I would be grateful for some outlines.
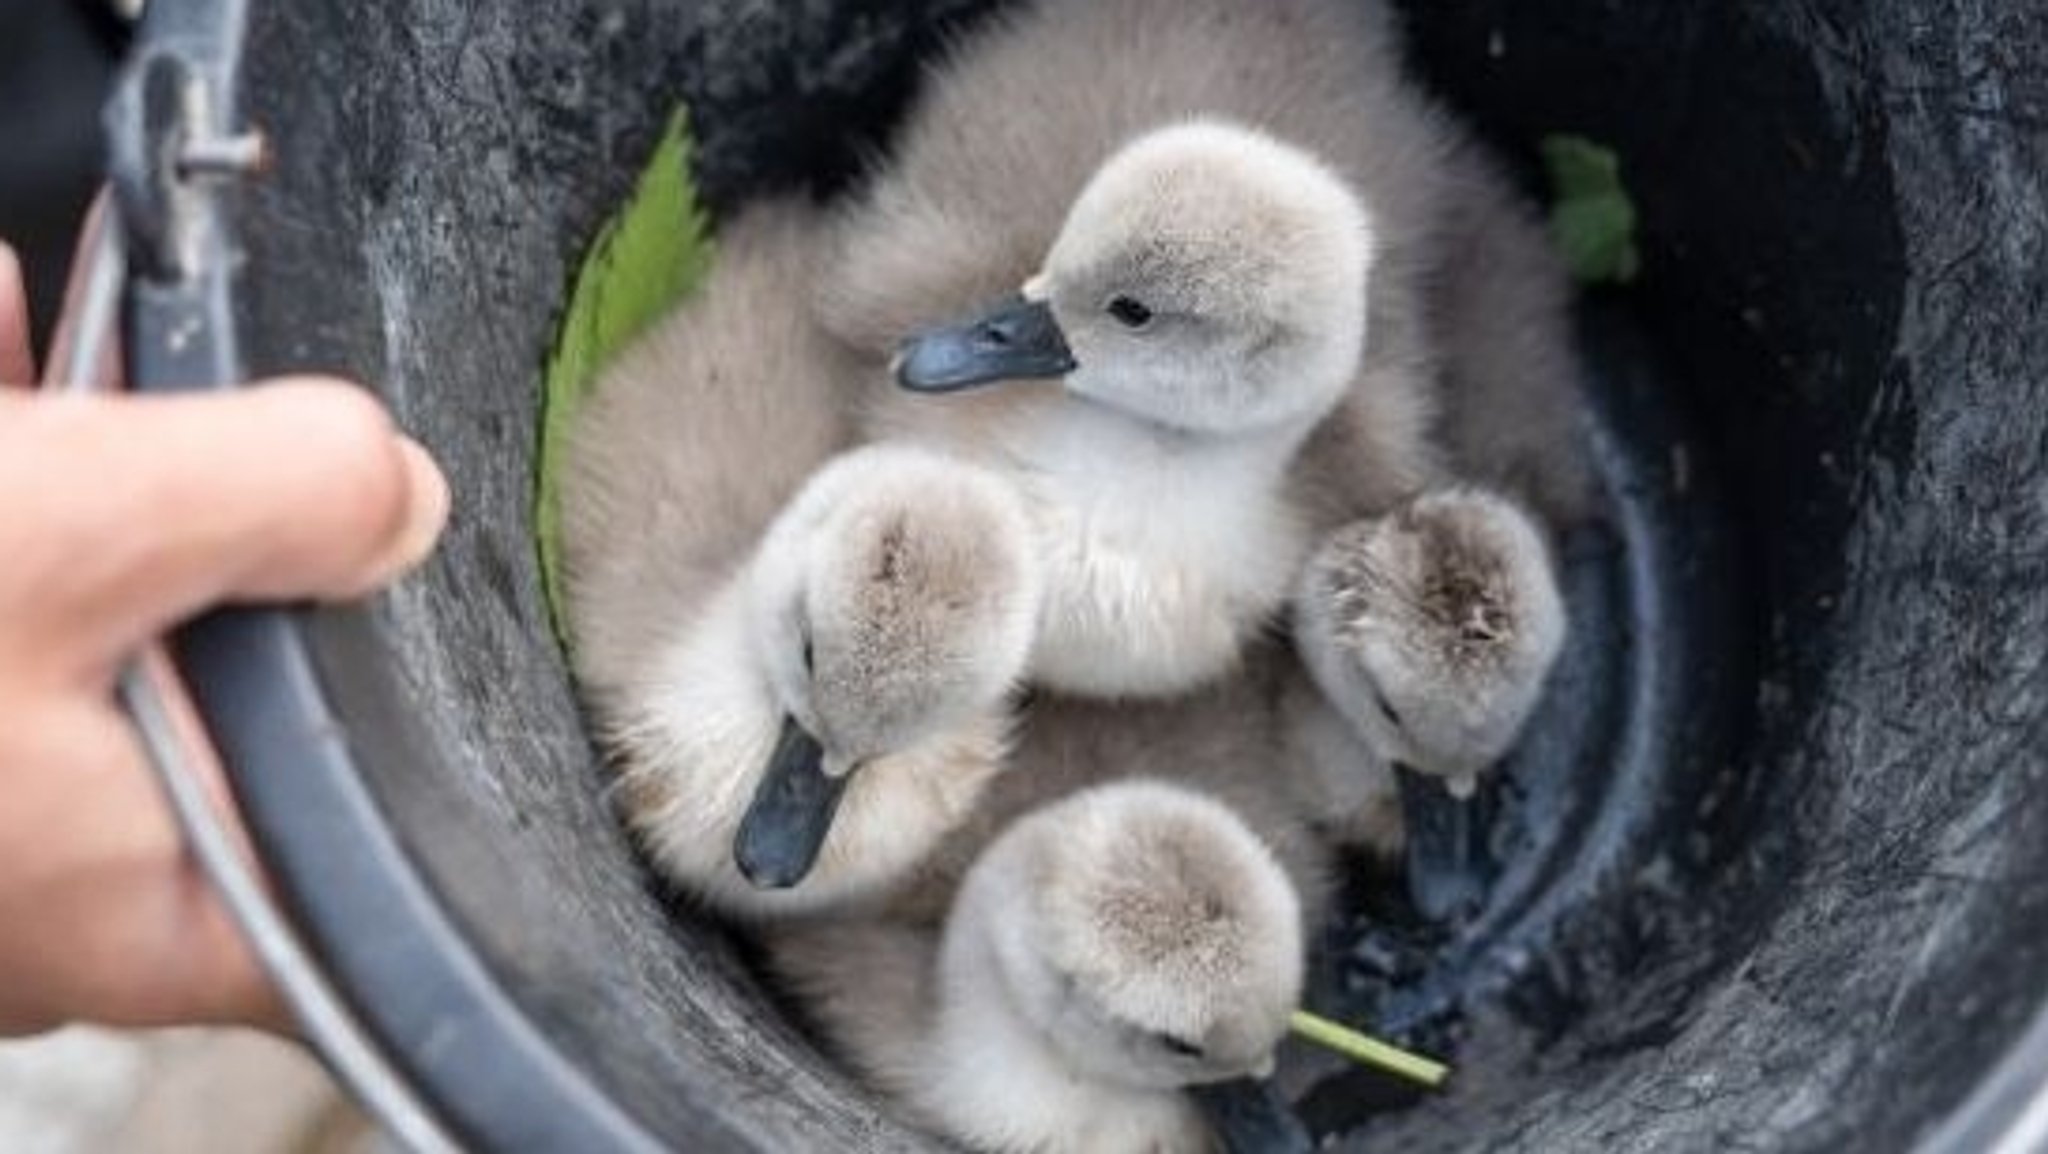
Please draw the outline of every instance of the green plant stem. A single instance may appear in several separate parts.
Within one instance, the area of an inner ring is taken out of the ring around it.
[[[1450,1067],[1443,1063],[1402,1049],[1303,1010],[1295,1010],[1290,1019],[1291,1030],[1298,1036],[1330,1049],[1360,1063],[1398,1076],[1433,1089],[1440,1087],[1450,1073]]]

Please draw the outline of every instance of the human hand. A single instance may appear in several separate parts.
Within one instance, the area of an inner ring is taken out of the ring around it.
[[[428,554],[447,516],[449,490],[435,465],[362,390],[335,380],[294,379],[229,394],[168,398],[33,395],[4,387],[34,380],[19,269],[12,252],[0,244],[0,1036],[38,1031],[75,1019],[134,1026],[193,1023],[285,1024],[275,995],[228,916],[192,863],[111,689],[118,668],[172,625],[214,604],[247,600],[344,599],[365,594],[401,575]],[[210,787],[222,814],[233,815],[215,765]]]

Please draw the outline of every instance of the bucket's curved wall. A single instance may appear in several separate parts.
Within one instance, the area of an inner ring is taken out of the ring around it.
[[[579,251],[623,195],[677,99],[687,98],[700,126],[699,183],[715,207],[763,185],[850,169],[855,144],[821,128],[886,118],[871,92],[903,92],[915,45],[959,5],[898,5],[919,14],[858,19],[829,5],[497,4],[418,0],[367,15],[348,3],[255,5],[246,75],[250,119],[278,135],[280,165],[242,207],[249,256],[244,317],[252,366],[341,368],[377,385],[402,422],[448,462],[458,496],[451,527],[434,564],[367,614],[325,613],[314,624],[315,649],[339,713],[351,719],[368,783],[450,912],[542,1030],[652,1131],[677,1144],[752,1143],[769,1150],[829,1145],[853,1135],[896,1146],[916,1139],[880,1118],[762,999],[722,934],[661,904],[610,818],[537,592],[529,524],[538,373]],[[388,660],[363,660],[365,645],[387,648]],[[776,95],[806,92],[803,109]]]
[[[1417,10],[1419,42],[1445,86],[1512,144],[1571,128],[1616,144],[1645,213],[1650,263],[1638,304],[1690,390],[1705,459],[1719,459],[1769,594],[1754,623],[1772,645],[1739,793],[1699,819],[1715,886],[1674,904],[1651,876],[1623,879],[1634,914],[1572,961],[1601,975],[1578,1021],[1533,1053],[1487,1052],[1478,1022],[1464,1087],[1437,1103],[1378,1124],[1371,1140],[1420,1148],[1637,1149],[1903,1147],[1958,1102],[2039,1005],[2048,929],[2048,807],[2037,795],[2048,761],[2048,394],[2042,234],[2047,104],[2048,19],[1991,6],[1872,3],[1849,15],[1759,1],[1622,13],[1594,0],[1531,5],[1464,0]],[[320,617],[315,644],[393,828],[485,960],[540,1028],[651,1131],[677,1144],[895,1147],[917,1139],[880,1118],[765,1004],[724,938],[655,898],[609,818],[537,598],[528,526],[536,376],[574,256],[623,189],[674,99],[689,97],[701,132],[705,190],[722,205],[766,184],[848,168],[845,123],[881,124],[935,23],[984,4],[505,3],[411,0],[366,16],[353,4],[257,5],[247,76],[251,116],[279,135],[281,170],[247,203],[247,346],[257,368],[341,368],[368,378],[453,469],[459,505],[447,544],[425,574],[369,611]]]
[[[1702,821],[1702,833],[1724,830],[1721,872],[1709,892],[1674,908],[1647,879],[1637,926],[1582,955],[1611,993],[1529,1067],[1385,1128],[1392,1145],[1464,1126],[1513,1149],[1903,1149],[1929,1133],[2036,1015],[2048,977],[2048,798],[2048,467],[2048,274],[2037,254],[2048,248],[2048,14],[1995,5],[1638,5],[1469,1],[1415,12],[1419,52],[1441,87],[1506,143],[1571,129],[1615,145],[1643,215],[1650,274],[1630,294],[1687,388],[1704,458],[1718,462],[1765,593],[1755,623],[1769,649],[1757,687],[1748,793]]]

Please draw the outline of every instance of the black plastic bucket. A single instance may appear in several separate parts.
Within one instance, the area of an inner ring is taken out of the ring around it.
[[[1571,731],[1556,693],[1524,759],[1529,785],[1509,869],[1480,925],[1412,972],[1339,951],[1330,995],[1457,1042],[1463,1074],[1447,1095],[1377,1114],[1359,1074],[1305,1075],[1304,1109],[1349,1146],[1412,1149],[2027,1149],[2048,1134],[2048,716],[2048,11],[1990,3],[1616,5],[1606,0],[1454,0],[1412,6],[1420,70],[1517,157],[1545,132],[1578,131],[1616,147],[1644,219],[1645,278],[1590,309],[1591,405],[1619,515],[1574,592],[1612,610],[1578,647],[1573,684],[1599,693],[1598,724]],[[920,1144],[828,1065],[771,1001],[724,933],[664,899],[613,824],[538,595],[529,517],[539,371],[577,254],[623,193],[677,99],[692,107],[701,187],[718,210],[795,181],[828,189],[886,134],[939,30],[989,3],[417,0],[377,7],[299,0],[222,9],[230,41],[144,40],[147,53],[216,52],[232,116],[268,130],[278,166],[224,205],[240,253],[221,326],[252,371],[335,368],[367,379],[448,465],[459,497],[449,539],[426,573],[365,609],[219,617],[177,644],[282,898],[327,973],[412,1091],[466,1143],[493,1149],[882,1149]],[[133,346],[141,380],[175,380],[164,343]]]

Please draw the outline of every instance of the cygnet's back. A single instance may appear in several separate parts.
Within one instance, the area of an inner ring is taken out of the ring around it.
[[[1197,692],[1176,698],[1112,701],[1039,693],[1023,708],[1007,772],[993,782],[970,820],[946,839],[895,902],[895,917],[928,922],[944,911],[960,878],[986,845],[1021,814],[1101,783],[1132,778],[1164,779],[1226,803],[1268,846],[1296,889],[1309,925],[1320,924],[1334,884],[1332,845],[1355,845],[1385,857],[1397,856],[1403,844],[1395,782],[1377,758],[1357,741],[1284,645],[1263,637],[1249,647],[1239,670]]]

